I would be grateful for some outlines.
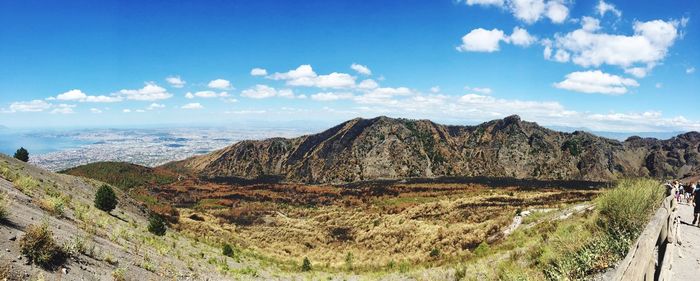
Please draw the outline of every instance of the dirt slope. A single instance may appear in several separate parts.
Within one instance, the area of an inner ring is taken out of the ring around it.
[[[110,215],[92,207],[94,192],[102,183],[72,176],[51,173],[0,154],[0,189],[9,213],[5,220],[0,221],[0,279],[15,280],[113,280],[114,276],[122,277],[126,280],[225,280],[233,277],[220,274],[219,267],[225,266],[231,272],[251,266],[258,267],[257,262],[243,258],[237,260],[222,256],[220,248],[215,241],[199,242],[169,229],[167,235],[161,237],[151,234],[146,230],[147,222],[146,210],[138,203],[130,199],[116,188],[120,202]],[[54,270],[47,270],[32,264],[27,264],[27,259],[20,254],[19,242],[30,225],[47,224],[59,246],[72,251],[66,262]],[[257,270],[256,276],[264,280],[268,273]],[[57,205],[61,205],[61,212],[46,212]],[[63,202],[52,205],[45,202]]]

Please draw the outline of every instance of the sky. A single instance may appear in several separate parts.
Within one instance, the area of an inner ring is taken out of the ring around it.
[[[448,124],[474,124],[515,114],[541,125],[621,132],[662,132],[700,130],[699,86],[700,4],[695,0],[663,1],[482,0],[284,1],[66,1],[0,0],[0,125],[18,128],[257,124],[332,124],[356,117],[389,116],[431,120]]]

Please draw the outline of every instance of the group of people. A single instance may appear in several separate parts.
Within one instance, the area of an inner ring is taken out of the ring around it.
[[[692,224],[700,226],[700,182],[694,182],[685,184],[677,180],[676,180],[669,184],[669,187],[674,195],[678,203],[685,201],[686,204],[690,204],[694,207],[693,220]]]

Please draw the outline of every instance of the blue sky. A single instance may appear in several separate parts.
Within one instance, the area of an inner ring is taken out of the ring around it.
[[[0,1],[0,125],[12,127],[87,127],[177,125],[223,125],[232,123],[281,122],[299,121],[329,124],[356,117],[387,116],[430,119],[449,124],[471,124],[515,114],[547,126],[586,127],[594,130],[631,132],[700,130],[700,110],[696,110],[699,68],[698,1],[604,1],[531,0],[273,1],[104,1]]]

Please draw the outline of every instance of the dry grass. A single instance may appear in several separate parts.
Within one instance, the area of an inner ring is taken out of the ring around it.
[[[479,244],[501,240],[503,228],[509,224],[518,209],[551,207],[569,203],[590,200],[597,192],[586,190],[566,190],[550,189],[531,191],[514,188],[491,189],[484,186],[457,184],[403,184],[387,186],[378,191],[374,189],[364,190],[356,189],[343,191],[330,187],[293,187],[294,193],[280,186],[274,185],[267,189],[257,186],[240,188],[228,193],[213,186],[206,186],[209,191],[217,190],[222,199],[207,198],[205,204],[197,204],[197,209],[182,209],[178,229],[193,235],[200,235],[201,239],[228,243],[286,265],[288,269],[298,269],[298,262],[306,256],[321,270],[348,270],[348,253],[351,253],[351,268],[356,272],[383,270],[398,270],[409,265],[426,263],[434,266],[472,257]],[[317,204],[333,197],[333,204]],[[195,220],[190,218],[194,213],[201,217]]]

